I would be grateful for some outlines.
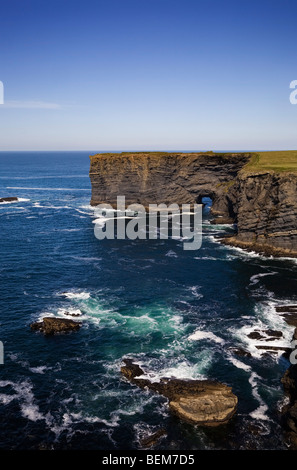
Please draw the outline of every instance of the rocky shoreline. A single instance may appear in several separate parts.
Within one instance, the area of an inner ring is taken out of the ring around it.
[[[297,258],[297,251],[283,248],[279,248],[255,242],[251,242],[239,240],[236,235],[232,237],[228,237],[220,238],[219,241],[223,244],[231,247],[240,248],[248,252],[254,252],[266,257],[272,257],[281,258],[285,257],[292,258]]]
[[[140,387],[149,389],[166,397],[169,401],[169,409],[182,419],[190,423],[205,426],[216,426],[228,423],[235,413],[237,408],[238,398],[232,393],[232,389],[226,385],[218,382],[206,380],[184,380],[173,378],[163,378],[158,382],[152,382],[146,378],[142,378],[144,372],[138,364],[134,363],[132,359],[123,359],[124,364],[121,368],[121,372],[131,383]]]

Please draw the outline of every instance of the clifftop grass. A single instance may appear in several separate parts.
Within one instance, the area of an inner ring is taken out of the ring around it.
[[[246,171],[262,171],[262,170],[279,172],[290,171],[297,172],[297,151],[271,151],[269,152],[262,152],[254,153],[249,163],[244,166],[243,170]]]
[[[244,156],[252,154],[248,153],[242,153],[238,152],[232,153],[228,153],[208,151],[194,152],[169,152],[147,151],[132,151],[130,152],[109,153],[109,152],[90,155],[90,159],[93,160],[99,159],[103,157],[154,157],[158,158],[163,157],[178,156],[176,157],[194,156],[192,157],[200,156],[219,157],[225,160],[242,155]]]
[[[250,157],[249,162],[243,167],[242,171],[252,172],[265,171],[286,172],[284,171],[297,172],[297,150],[292,151],[278,151],[256,152],[244,152],[228,153],[208,151],[204,152],[164,152],[150,151],[132,152],[110,153],[103,153],[90,156],[91,160],[94,161],[103,157],[152,157],[157,158],[175,156],[185,157],[186,156],[192,156],[194,157],[199,156],[220,157],[222,160],[227,162],[235,156]]]

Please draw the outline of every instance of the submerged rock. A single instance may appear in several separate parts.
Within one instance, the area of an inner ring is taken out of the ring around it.
[[[74,313],[66,311],[62,313],[64,314],[62,315],[75,317],[79,317],[83,314],[79,313]]]
[[[232,393],[232,389],[226,385],[218,382],[206,380],[186,380],[171,378],[163,378],[158,382],[152,382],[145,378],[140,377],[145,374],[141,368],[130,359],[124,359],[125,364],[121,369],[122,374],[131,382],[142,388],[148,388],[168,398],[170,409],[174,412],[181,418],[192,423],[207,426],[215,426],[227,423],[236,412],[238,400],[236,396]]]
[[[282,337],[283,336],[282,332],[277,330],[268,329],[266,330],[256,330],[252,332],[247,335],[249,338],[254,339],[269,341],[273,341],[278,339]],[[268,336],[269,338],[266,337]]]
[[[238,356],[243,357],[250,357],[252,356],[250,352],[242,348],[238,347],[232,347],[228,349],[231,351],[229,352],[231,352]]]
[[[256,331],[254,331],[250,333],[247,336],[251,339],[262,339],[266,337],[264,336],[260,333],[261,332]]]
[[[81,327],[81,323],[74,321],[70,319],[66,319],[53,317],[44,317],[41,321],[32,323],[30,326],[32,330],[36,331],[40,331],[46,335],[53,335],[59,333],[64,333],[72,331],[77,331]]]
[[[157,444],[159,440],[167,434],[166,430],[163,428],[160,429],[149,436],[145,437],[140,440],[140,445],[143,447],[151,447]]]

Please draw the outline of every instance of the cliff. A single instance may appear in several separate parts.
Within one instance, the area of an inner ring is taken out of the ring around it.
[[[205,195],[213,200],[212,213],[229,216],[231,209],[228,197],[228,188],[233,185],[240,170],[249,159],[249,154],[230,154],[194,153],[184,154],[172,153],[123,153],[121,154],[102,154],[91,156],[90,176],[92,185],[92,193],[91,206],[104,202],[115,205],[117,196],[122,195],[126,197],[126,203],[140,203],[147,207],[151,203],[180,204],[200,202]]]
[[[153,203],[177,204],[194,203],[201,203],[203,196],[212,198],[212,213],[233,220],[237,225],[238,232],[236,236],[222,241],[225,243],[277,256],[284,255],[297,257],[297,172],[286,166],[279,171],[256,165],[265,163],[266,153],[259,161],[259,154],[246,153],[218,154],[212,152],[200,153],[188,153],[133,152],[117,154],[98,154],[91,157],[90,175],[92,186],[92,195],[91,204],[109,203],[115,207],[117,195],[126,196],[126,204],[139,203],[146,207]],[[290,154],[290,159],[297,161],[295,156]]]
[[[236,236],[225,240],[225,243],[275,256],[290,256],[297,257],[297,173],[287,172],[264,171],[260,172],[240,171],[236,183],[230,190],[229,195],[233,202],[233,208],[238,226],[238,232]]]

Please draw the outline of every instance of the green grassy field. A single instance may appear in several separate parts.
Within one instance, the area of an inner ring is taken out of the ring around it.
[[[250,162],[244,167],[245,170],[250,171],[271,170],[279,172],[288,171],[292,171],[297,172],[297,150],[295,151],[279,151],[263,152],[255,153],[252,158]]]

